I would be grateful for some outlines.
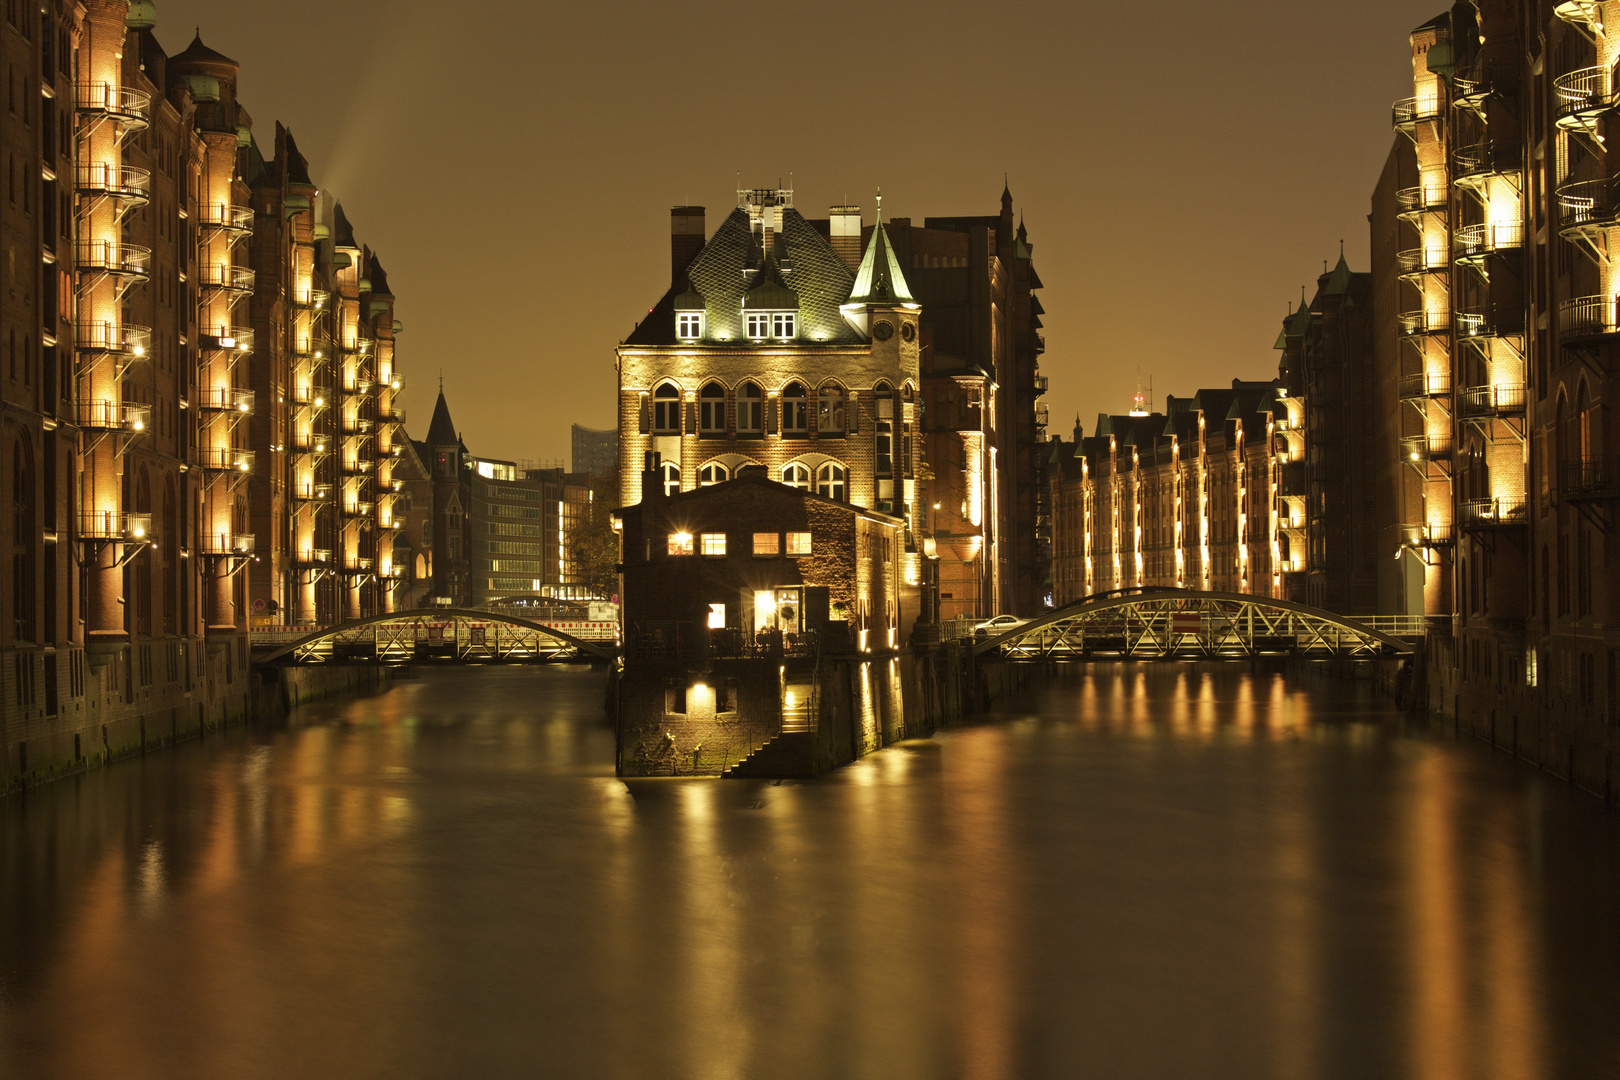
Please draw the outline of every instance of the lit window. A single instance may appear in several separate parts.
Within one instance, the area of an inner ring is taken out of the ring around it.
[[[696,340],[702,336],[703,313],[693,311],[691,312],[681,312],[677,314],[677,336],[682,340]]]
[[[758,556],[776,556],[779,552],[779,534],[772,532],[755,532],[753,536],[753,555]]]
[[[726,552],[726,533],[702,533],[701,538],[701,551],[704,556],[724,556]]]
[[[808,430],[808,406],[806,389],[802,384],[795,381],[788,384],[782,391],[782,433],[787,434],[806,434]]]
[[[806,556],[811,554],[811,534],[807,532],[788,532],[786,536],[786,555],[791,556]]]
[[[835,463],[826,463],[819,468],[817,476],[817,494],[838,501],[845,501],[847,489],[847,472],[844,467]]]
[[[809,490],[811,486],[811,474],[808,467],[800,463],[790,463],[782,468],[782,482],[789,486],[805,490]]]
[[[770,322],[770,315],[762,313],[749,313],[746,318],[747,330],[747,336],[752,339],[760,340],[769,336]]]
[[[709,629],[724,629],[726,625],[725,605],[721,603],[709,604],[709,611],[707,624]]]
[[[818,415],[817,428],[820,433],[838,435],[846,433],[846,400],[843,389],[835,384],[821,388],[818,406]]]
[[[772,336],[783,341],[796,337],[796,314],[785,313],[775,313],[771,316],[772,324]]]
[[[722,483],[729,479],[728,469],[722,464],[709,464],[702,467],[699,472],[699,484],[704,487]]]
[[[702,387],[699,393],[699,426],[700,434],[707,437],[724,436],[726,427],[725,406],[725,388],[717,382],[709,382]]]
[[[667,544],[667,553],[671,556],[692,555],[694,550],[694,539],[690,533],[669,533]]]
[[[763,396],[760,387],[752,382],[745,382],[738,391],[736,427],[739,434],[748,434],[757,435],[763,431]]]
[[[654,391],[654,415],[653,422],[654,432],[658,434],[680,434],[680,398],[679,391],[673,384],[663,383]]]

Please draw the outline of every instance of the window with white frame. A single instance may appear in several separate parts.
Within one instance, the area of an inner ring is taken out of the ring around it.
[[[703,465],[699,472],[699,483],[702,488],[725,482],[730,478],[726,465],[715,463]]]
[[[791,312],[772,313],[772,336],[779,340],[788,340],[796,337],[796,314]]]
[[[699,434],[708,437],[724,437],[726,425],[726,391],[720,383],[711,381],[703,386],[699,392]]]
[[[737,391],[737,417],[736,424],[738,435],[757,435],[763,432],[763,395],[759,386],[752,382],[745,382]]]
[[[702,337],[703,329],[703,313],[698,311],[685,311],[677,313],[677,337],[682,340],[696,340]]]
[[[681,475],[680,468],[672,463],[665,463],[660,466],[665,497],[677,495],[681,490]]]
[[[787,532],[786,537],[786,555],[791,556],[807,556],[811,554],[811,532]]]
[[[746,317],[747,336],[752,339],[762,340],[768,337],[770,332],[770,317],[769,313],[749,312]]]
[[[724,556],[726,552],[726,533],[702,533],[700,538],[701,548],[701,553],[706,556]]]
[[[845,501],[847,490],[847,470],[841,465],[829,461],[818,469],[816,490],[818,495],[838,501]]]
[[[782,432],[787,435],[808,434],[808,406],[806,389],[800,382],[790,382],[783,390],[781,399],[782,415]]]
[[[680,392],[673,384],[665,383],[657,387],[654,393],[654,405],[653,428],[655,434],[679,434],[681,429],[680,416]]]
[[[811,474],[809,468],[801,463],[794,462],[784,466],[782,470],[782,482],[787,485],[805,490],[809,490],[811,486]]]
[[[841,435],[847,431],[847,403],[844,389],[835,384],[822,387],[819,394],[817,427],[820,434]]]

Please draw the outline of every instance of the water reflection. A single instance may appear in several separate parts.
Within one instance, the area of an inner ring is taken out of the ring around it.
[[[0,806],[0,1076],[459,1076],[926,1077],[1091,1076],[1517,1078],[1607,1075],[1620,1050],[1608,1020],[1620,1004],[1620,831],[1601,805],[1480,746],[1408,731],[1359,687],[1243,669],[1122,665],[1060,675],[991,721],[890,748],[814,784],[615,779],[599,679],[574,669],[449,671],[405,679],[378,697],[304,707],[284,730],[214,739],[30,792]],[[887,690],[867,684],[860,695],[875,734]]]

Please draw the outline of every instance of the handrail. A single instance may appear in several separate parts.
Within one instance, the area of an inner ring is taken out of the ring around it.
[[[1573,181],[1558,186],[1555,193],[1559,206],[1561,226],[1567,228],[1584,225],[1613,223],[1620,205],[1615,177]]]
[[[1458,501],[1458,511],[1466,526],[1485,526],[1501,524],[1523,524],[1527,519],[1527,501],[1525,495],[1508,495]]]
[[[1461,227],[1454,233],[1454,246],[1460,257],[1499,251],[1520,249],[1523,242],[1523,225],[1519,222],[1500,222],[1496,223],[1482,223]]]
[[[108,400],[82,400],[77,403],[75,413],[77,422],[81,427],[100,430],[126,430],[134,432],[144,431],[151,424],[151,406],[142,403]]]
[[[1558,306],[1558,329],[1562,337],[1570,338],[1612,333],[1617,329],[1616,299],[1609,296],[1600,295],[1570,298],[1564,301]]]
[[[143,357],[151,345],[151,328],[127,323],[120,325],[108,320],[80,322],[76,328],[76,345],[79,350],[124,353]]]
[[[1614,106],[1615,100],[1609,68],[1600,65],[1575,70],[1554,78],[1554,91],[1557,101],[1557,119],[1584,118],[1606,111]]]
[[[143,120],[150,109],[151,94],[145,91],[110,84],[106,82],[89,82],[79,84],[76,89],[76,108],[82,111]]]
[[[1618,477],[1611,463],[1603,459],[1587,458],[1561,463],[1559,470],[1559,492],[1561,496],[1579,501],[1583,499],[1620,497],[1620,486],[1617,482]]]
[[[1402,437],[1400,441],[1402,458],[1408,461],[1424,461],[1439,457],[1449,456],[1453,452],[1454,444],[1452,435],[1448,433],[1428,434]]]
[[[80,162],[76,169],[76,186],[80,192],[134,199],[145,199],[149,196],[151,177],[149,170],[117,163],[97,162]]]
[[[1449,266],[1444,248],[1419,247],[1399,252],[1397,256],[1398,272],[1403,275],[1443,271]]]
[[[199,282],[204,288],[223,288],[231,291],[250,292],[254,289],[255,271],[250,268],[229,264],[211,264],[200,267],[198,272]]]
[[[1449,394],[1451,390],[1451,377],[1449,371],[1425,372],[1400,376],[1399,397],[1403,400],[1418,398],[1441,397]]]
[[[1437,311],[1420,310],[1400,313],[1398,319],[1401,335],[1408,336],[1445,332],[1451,328],[1452,318],[1449,310]]]
[[[1398,129],[1411,126],[1420,122],[1437,119],[1441,111],[1439,97],[1411,97],[1397,100],[1392,107],[1392,125]]]
[[[118,240],[84,239],[76,245],[76,264],[79,269],[110,272],[145,277],[150,273],[152,250],[147,247]]]
[[[206,447],[199,450],[199,462],[205,470],[248,473],[252,471],[255,459],[255,451],[228,447]]]
[[[1466,416],[1476,416],[1521,413],[1525,410],[1526,388],[1523,383],[1497,383],[1488,385],[1463,389],[1458,394],[1460,412]]]
[[[244,353],[253,351],[255,343],[255,332],[252,328],[244,326],[221,326],[200,328],[199,331],[204,349],[233,350]]]
[[[235,232],[251,232],[253,227],[254,212],[251,206],[241,206],[218,204],[207,204],[198,206],[197,217],[199,225],[205,228],[217,228]]]
[[[225,387],[203,389],[198,393],[197,402],[200,408],[205,410],[235,412],[250,414],[254,411],[255,393],[251,390]]]
[[[101,511],[82,512],[79,516],[78,535],[81,539],[130,539],[143,540],[152,534],[152,515],[148,513],[127,513],[109,510]]]
[[[1448,189],[1444,183],[1428,183],[1398,190],[1396,194],[1397,204],[1401,212],[1405,213],[1445,209],[1448,201]]]

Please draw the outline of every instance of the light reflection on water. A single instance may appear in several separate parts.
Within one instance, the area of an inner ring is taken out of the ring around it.
[[[812,784],[614,779],[599,676],[565,669],[447,671],[406,678],[378,697],[303,707],[285,730],[213,739],[36,790],[0,804],[0,1077],[581,1076],[1519,1078],[1614,1076],[1620,996],[1620,828],[1602,805],[1475,743],[1412,731],[1357,686],[1229,668],[1112,665],[1058,676],[991,721],[889,749]]]

